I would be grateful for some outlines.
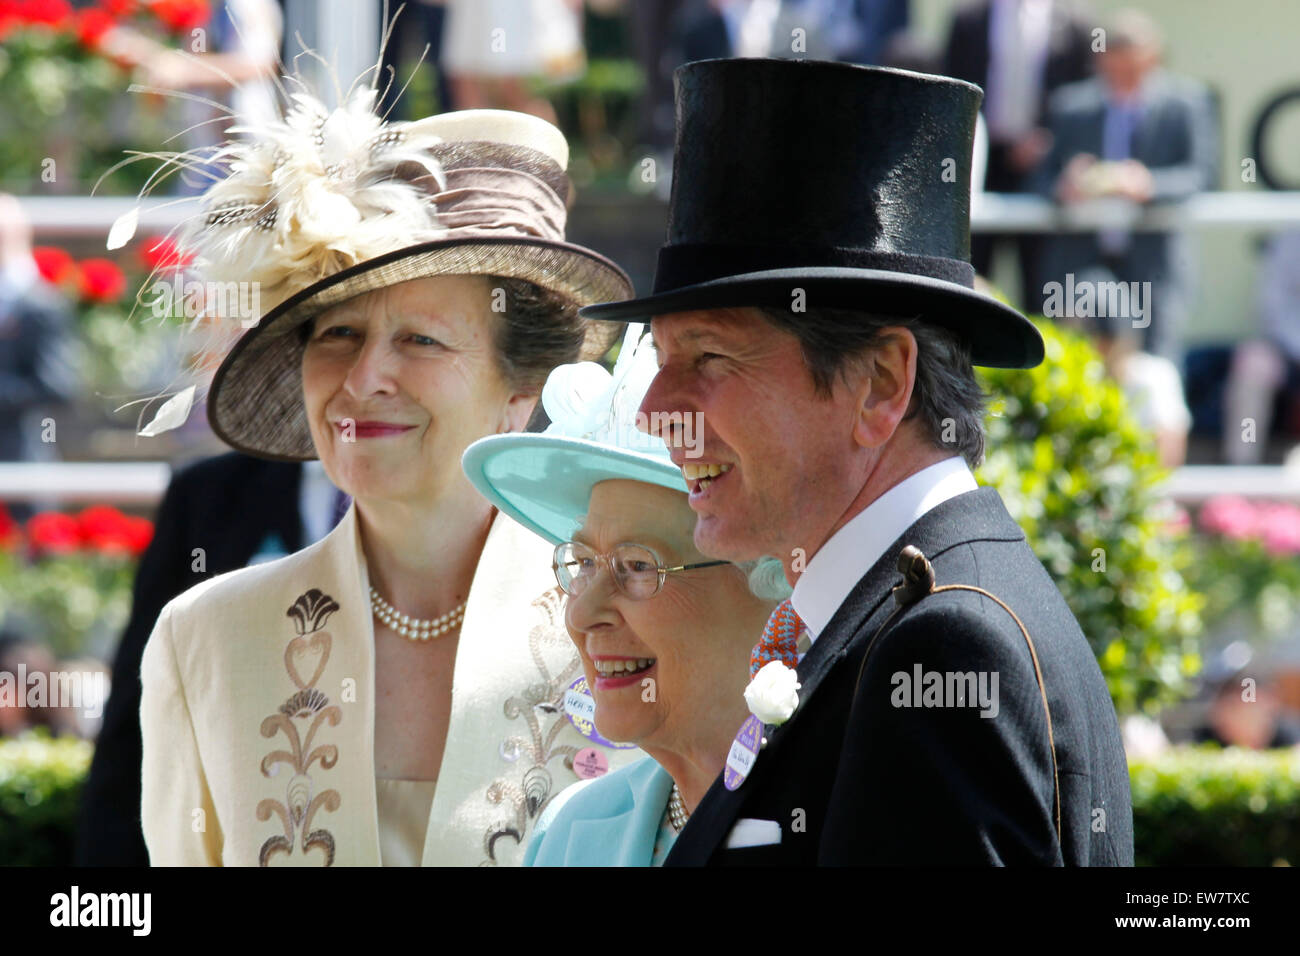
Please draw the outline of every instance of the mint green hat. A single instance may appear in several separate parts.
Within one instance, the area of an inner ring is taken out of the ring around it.
[[[687,493],[688,489],[680,468],[672,462],[664,441],[637,428],[640,405],[658,368],[642,324],[630,324],[612,374],[596,363],[584,362],[558,367],[551,373],[542,391],[541,402],[552,424],[541,434],[513,433],[482,438],[466,448],[461,466],[476,489],[505,514],[555,545],[571,539],[587,511],[592,489],[599,482],[617,479],[640,481]]]

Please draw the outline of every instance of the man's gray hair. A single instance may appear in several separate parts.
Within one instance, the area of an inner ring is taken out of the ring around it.
[[[805,362],[819,394],[829,397],[837,376],[846,380],[850,366],[863,360],[886,340],[881,331],[888,327],[907,327],[919,345],[912,401],[903,421],[918,418],[920,431],[935,447],[961,455],[973,469],[983,461],[985,441],[983,422],[986,398],[974,374],[969,347],[953,332],[913,317],[882,316],[845,309],[813,309],[797,314],[786,308],[761,308],[760,313],[775,326],[794,335],[800,342]]]

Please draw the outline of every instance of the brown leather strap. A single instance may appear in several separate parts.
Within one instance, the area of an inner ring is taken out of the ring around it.
[[[1010,614],[1020,629],[1028,645],[1046,718],[1053,773],[1055,806],[1055,826],[1059,845],[1061,841],[1061,822],[1059,778],[1051,715],[1040,665],[1035,646],[1027,630],[1019,618],[1009,606],[990,592],[975,586],[960,584],[936,586],[933,568],[919,549],[909,545],[901,552],[898,563],[899,571],[904,574],[904,581],[892,589],[897,606],[872,637],[863,656],[853,695],[855,699],[867,661],[877,640],[899,613],[914,604],[928,594],[951,590],[969,590],[990,598]]]

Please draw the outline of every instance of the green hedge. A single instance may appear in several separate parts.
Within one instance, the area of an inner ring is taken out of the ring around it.
[[[1045,340],[1046,360],[1033,370],[979,369],[979,376],[990,396],[986,461],[977,474],[981,484],[995,487],[1065,599],[1097,657],[1116,709],[1121,713],[1152,712],[1184,698],[1201,666],[1199,641],[1203,600],[1182,577],[1196,557],[1185,541],[1167,525],[1173,511],[1162,485],[1168,474],[1158,465],[1151,436],[1139,427],[1120,388],[1108,378],[1100,355],[1087,339],[1041,318],[1035,320]]]
[[[1136,859],[1140,866],[1183,866],[1194,865],[1259,866],[1300,863],[1300,751],[1253,751],[1206,746],[1174,748],[1157,757],[1131,761]],[[68,865],[71,861],[79,797],[92,752],[90,743],[70,738],[51,739],[33,734],[14,740],[0,740],[0,865]]]
[[[1162,866],[1216,865],[1225,866],[1300,865],[1300,750],[1257,751],[1208,745],[1176,747],[1154,758],[1130,761],[1137,865]]]
[[[84,779],[89,769],[93,748],[90,742],[71,737],[51,737],[43,731],[33,731],[14,738],[0,739],[0,866],[66,866],[71,864],[78,808]]]

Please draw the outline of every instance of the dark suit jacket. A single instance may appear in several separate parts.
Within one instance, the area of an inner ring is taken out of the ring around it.
[[[1213,107],[1207,89],[1197,82],[1158,71],[1148,77],[1145,98],[1146,108],[1132,138],[1132,156],[1150,169],[1154,182],[1154,202],[1176,202],[1213,187],[1217,179],[1217,138]],[[1169,315],[1166,326],[1178,327],[1188,306],[1195,270],[1188,247],[1178,237],[1166,232],[1134,232],[1127,250],[1120,257],[1115,279],[1126,282],[1152,282],[1157,300],[1152,327]],[[1036,188],[1043,196],[1052,197],[1061,171],[1074,156],[1085,153],[1102,158],[1105,115],[1105,87],[1099,78],[1061,88],[1050,101],[1048,121],[1053,138],[1053,147],[1037,175]],[[1066,272],[1077,274],[1102,263],[1102,252],[1095,233],[1068,233],[1045,239],[1042,262],[1044,279],[1063,283]]]
[[[142,745],[139,718],[141,656],[160,612],[168,601],[208,577],[246,566],[268,534],[278,535],[287,554],[303,546],[298,497],[301,466],[296,463],[266,461],[232,452],[193,464],[175,473],[157,514],[155,537],[142,558],[134,583],[132,612],[113,664],[113,686],[106,707],[83,800],[75,861],[78,865],[149,865],[140,821]],[[194,572],[194,548],[204,548],[206,570]]]
[[[893,864],[1133,865],[1132,823],[1128,771],[1115,711],[1094,655],[1059,592],[993,489],[983,488],[943,502],[919,519],[862,578],[798,666],[800,703],[788,723],[766,731],[768,742],[741,788],[729,792],[716,780],[674,845],[667,865],[800,865]],[[933,563],[938,584],[976,584],[1000,598],[1018,614],[1034,640],[1050,702],[1061,789],[1062,841],[1054,833],[1053,779],[1046,722],[1027,644],[1011,616],[987,598],[966,590],[931,594],[901,613],[877,643],[856,693],[855,684],[867,642],[895,607],[890,588],[900,580],[896,557],[907,543],[919,547]],[[924,671],[997,673],[997,716],[981,717],[979,707],[894,707],[895,673],[912,674],[919,663]],[[741,817],[778,821],[782,840],[770,846],[725,850],[726,835]]]
[[[1053,5],[1049,30],[1049,43],[1039,100],[1039,116],[1045,116],[1049,96],[1060,87],[1086,78],[1092,74],[1091,26],[1078,4],[1057,1]],[[991,3],[985,0],[959,10],[954,14],[944,56],[944,73],[974,83],[987,90],[991,55],[990,38]],[[991,191],[1019,191],[1022,187],[1022,176],[1010,170],[998,144],[991,143],[985,186]]]
[[[61,404],[71,401],[78,392],[78,370],[74,348],[73,318],[65,300],[42,282],[37,282],[10,306],[7,314],[0,316],[0,460],[16,460],[24,457],[24,419],[28,412],[45,404]]]

